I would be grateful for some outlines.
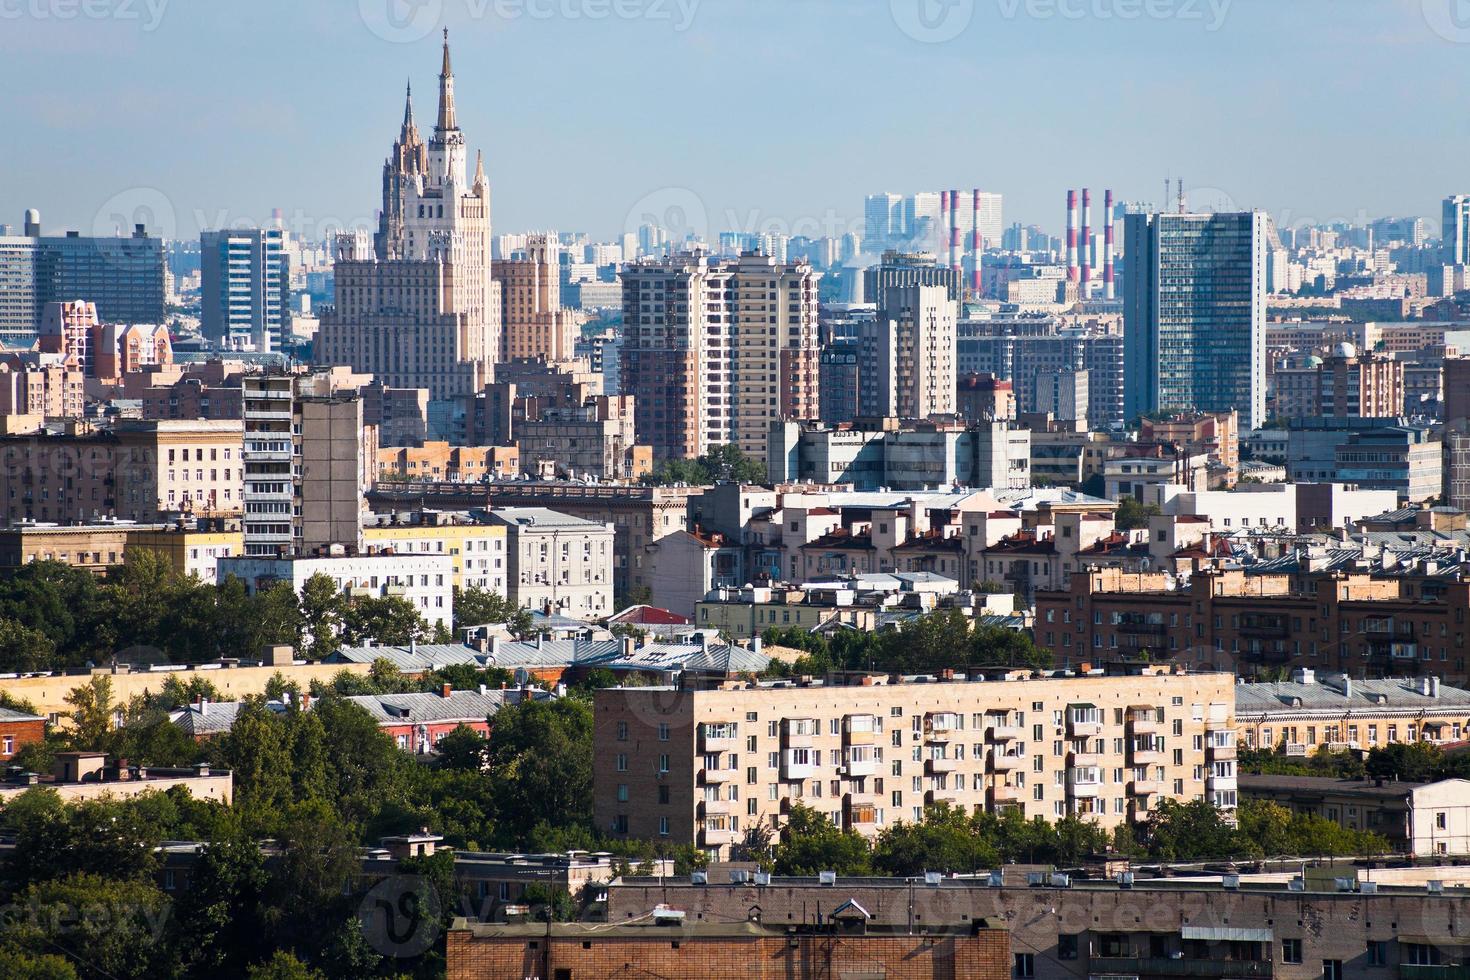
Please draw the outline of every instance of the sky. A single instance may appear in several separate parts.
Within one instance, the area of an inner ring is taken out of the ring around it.
[[[979,188],[1005,194],[1005,218],[1061,232],[1067,187],[1113,188],[1120,199],[1159,203],[1166,178],[1182,178],[1194,207],[1264,207],[1283,225],[1411,214],[1437,220],[1441,198],[1470,188],[1470,0],[0,0],[1,222],[18,226],[27,207],[40,209],[43,230],[109,234],[140,219],[169,237],[195,237],[201,228],[265,223],[279,207],[289,228],[310,238],[375,220],[382,165],[401,122],[404,82],[412,80],[421,129],[433,127],[442,27],[450,28],[459,120],[471,151],[484,150],[496,232],[553,229],[608,239],[649,219],[709,234],[732,230],[828,235],[860,230],[865,193]]]

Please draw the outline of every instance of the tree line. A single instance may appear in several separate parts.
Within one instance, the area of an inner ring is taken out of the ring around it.
[[[103,578],[56,561],[31,562],[0,579],[0,672],[72,671],[111,661],[194,664],[222,657],[256,659],[266,645],[289,644],[310,660],[321,660],[342,644],[353,645],[369,639],[388,644],[452,640],[451,632],[430,626],[413,603],[402,596],[347,596],[324,574],[310,577],[299,595],[284,581],[250,595],[241,580],[230,575],[216,585],[180,573],[164,558],[150,551],[136,551]],[[518,634],[529,629],[529,615],[498,594],[474,588],[455,592],[455,627],[505,622]]]
[[[875,670],[902,673],[934,672],[947,668],[958,670],[993,668],[1049,669],[1053,663],[1050,651],[1036,646],[1029,634],[976,622],[959,610],[951,609],[919,615],[892,628],[876,631],[836,629],[829,636],[792,627],[767,629],[762,635],[762,644],[792,648],[805,653],[793,663],[773,659],[768,676],[819,675],[842,670]]]

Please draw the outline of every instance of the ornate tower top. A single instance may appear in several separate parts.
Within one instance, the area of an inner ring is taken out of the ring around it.
[[[456,119],[454,101],[453,76],[448,41],[448,31],[447,26],[444,30],[443,55],[440,82],[440,99],[436,133],[443,133],[458,129]]]

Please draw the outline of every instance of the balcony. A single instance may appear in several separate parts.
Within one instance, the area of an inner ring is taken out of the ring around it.
[[[1003,723],[995,723],[990,726],[987,733],[990,740],[998,742],[1017,740],[1024,738],[1024,728],[1019,725]]]
[[[1067,714],[1067,728],[1069,736],[1074,738],[1100,736],[1104,729],[1101,713],[1094,707],[1090,711],[1084,712],[1069,710]]]
[[[735,778],[738,773],[736,769],[705,768],[701,770],[702,783],[708,785],[724,784]]]
[[[1434,964],[1401,964],[1398,969],[1399,980],[1470,980],[1470,965]]]
[[[700,801],[700,816],[728,815],[734,812],[738,804],[734,801],[721,799],[717,800],[705,800]]]
[[[866,758],[856,759],[845,759],[843,765],[847,777],[861,777],[873,775],[877,772],[877,763],[875,754],[869,753]]]
[[[1238,752],[1237,746],[1233,742],[1228,745],[1211,745],[1207,744],[1207,759],[1210,761],[1222,761],[1233,760],[1237,758]]]
[[[952,806],[957,804],[959,799],[957,791],[952,789],[942,789],[940,790],[930,790],[925,793],[925,802],[927,805],[948,804]]]
[[[1157,734],[1161,728],[1161,724],[1157,719],[1157,714],[1151,709],[1145,710],[1131,710],[1126,719],[1129,731],[1136,734]]]
[[[1067,790],[1069,795],[1075,798],[1095,798],[1101,794],[1103,786],[1100,772],[1096,772],[1069,768],[1067,772]]]
[[[818,727],[815,721],[811,719],[784,719],[782,725],[782,737],[783,745],[790,747],[811,747],[818,732]]]
[[[707,829],[700,830],[700,842],[702,846],[712,847],[730,845],[736,843],[739,839],[738,832],[728,829]]]
[[[1090,956],[1088,973],[1094,975],[1112,975],[1218,978],[1268,978],[1272,976],[1272,962],[1264,960],[1234,960],[1176,959],[1161,957],[1110,957]]]
[[[711,725],[707,724],[700,727],[700,743],[703,751],[729,751],[738,750],[739,744],[738,729],[732,724]]]
[[[1130,742],[1128,756],[1131,765],[1139,765],[1162,764],[1165,760],[1165,751],[1155,747],[1142,747]]]
[[[1107,757],[1107,753],[1097,750],[1092,746],[1070,750],[1071,764],[1079,766],[1094,766],[1101,765]]]
[[[876,721],[871,715],[849,715],[844,720],[843,730],[844,744],[849,745],[867,745],[874,744],[877,738]]]
[[[1225,776],[1217,776],[1212,775],[1207,776],[1206,783],[1207,790],[1212,791],[1237,790],[1237,778],[1235,775]]]
[[[1165,790],[1163,781],[1155,779],[1146,779],[1140,780],[1134,779],[1129,785],[1129,792],[1135,796],[1149,796],[1162,794]]]
[[[1024,757],[1018,753],[1014,753],[992,750],[990,754],[990,771],[995,772],[1006,772],[1011,771],[1024,763]]]
[[[960,766],[960,760],[952,758],[931,758],[925,760],[925,767],[926,775],[946,774],[956,771]]]
[[[947,742],[954,739],[959,728],[959,720],[957,715],[948,712],[931,714],[926,716],[924,724],[924,733],[926,741],[937,742]]]
[[[1019,802],[1022,798],[1022,788],[1018,786],[996,782],[987,789],[987,797],[992,806],[1002,804],[1011,804]]]

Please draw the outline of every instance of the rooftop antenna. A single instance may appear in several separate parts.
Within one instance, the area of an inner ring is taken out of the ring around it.
[[[1182,178],[1177,178],[1177,184],[1178,194],[1177,203],[1178,213],[1182,215],[1186,213],[1186,200]]]

